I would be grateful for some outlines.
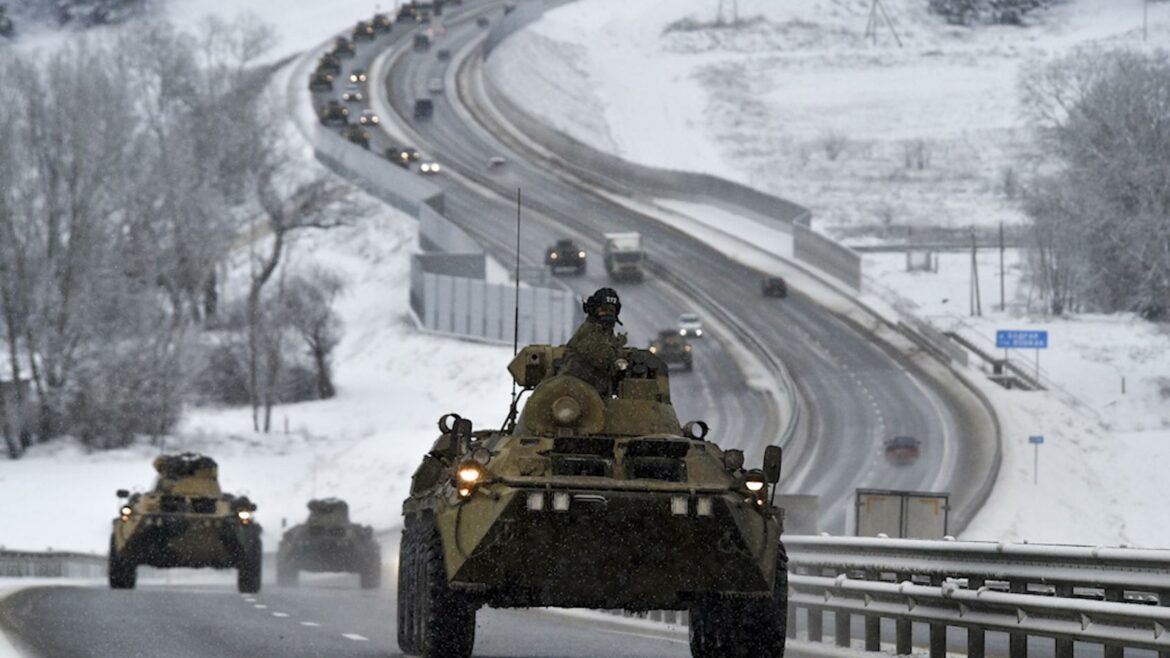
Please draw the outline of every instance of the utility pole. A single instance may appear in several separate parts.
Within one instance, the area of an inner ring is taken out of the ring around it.
[[[970,314],[974,317],[978,317],[982,315],[977,259],[977,239],[973,227],[971,233],[971,276],[970,299]]]
[[[877,45],[877,32],[881,22],[885,22],[891,33],[894,37],[897,44],[901,48],[903,45],[897,32],[881,1],[882,0],[873,0],[867,23],[865,34],[865,38],[870,40],[872,45]]]
[[[1006,297],[1005,293],[1006,287],[1005,280],[1005,243],[1003,222],[1001,221],[999,225],[1000,270],[1000,287],[1001,297],[1000,312],[1006,311]]]

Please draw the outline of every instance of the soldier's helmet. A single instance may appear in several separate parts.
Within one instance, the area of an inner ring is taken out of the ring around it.
[[[619,318],[621,307],[620,298],[614,289],[606,287],[599,289],[583,302],[583,312],[605,326],[612,327],[615,322],[620,324]]]

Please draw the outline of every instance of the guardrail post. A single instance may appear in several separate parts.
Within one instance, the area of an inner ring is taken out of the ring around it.
[[[1159,605],[1163,607],[1170,607],[1170,590],[1165,590],[1158,592]],[[1159,658],[1170,658],[1170,651],[1159,651]]]
[[[1108,602],[1120,602],[1124,600],[1124,593],[1122,589],[1118,588],[1106,588],[1104,591],[1104,599]],[[1123,646],[1111,644],[1105,644],[1104,651],[1104,658],[1123,658],[1124,654],[1124,650]]]
[[[899,655],[909,655],[912,651],[912,621],[907,617],[900,617],[895,618],[895,653]],[[912,575],[908,573],[898,573],[896,576],[896,582],[903,582],[912,581]]]
[[[1057,638],[1055,641],[1055,658],[1074,658],[1074,641],[1066,639]],[[1073,586],[1069,584],[1057,584],[1055,587],[1055,596],[1062,598],[1071,598],[1073,595]]]
[[[835,640],[836,647],[851,647],[851,615],[847,612],[838,610],[835,614],[834,624]],[[846,572],[842,571],[841,574],[848,576]]]
[[[1027,634],[1022,632],[1013,632],[1009,634],[1009,654],[1010,658],[1027,658],[1028,650],[1027,642],[1028,638]],[[1010,581],[1009,586],[1010,593],[1027,594],[1027,581]]]
[[[972,627],[967,627],[967,654],[968,658],[985,658],[985,632],[982,628]],[[985,579],[971,576],[968,580],[968,589],[975,590],[982,588],[985,584]]]
[[[881,650],[881,619],[880,615],[868,614],[863,616],[864,620],[865,650],[868,652],[877,652]],[[881,573],[877,571],[870,571],[865,574],[867,580],[877,581],[881,579]]]
[[[821,608],[815,607],[809,607],[807,611],[808,619],[808,641],[813,642],[823,642],[824,637],[823,630],[823,612]]]
[[[947,651],[947,626],[943,623],[931,623],[929,626],[929,646],[930,658],[945,658]],[[945,579],[939,576],[935,576],[931,578],[931,585],[941,587]]]

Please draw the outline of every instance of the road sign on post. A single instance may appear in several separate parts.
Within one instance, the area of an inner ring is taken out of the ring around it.
[[[1034,485],[1038,483],[1038,462],[1039,446],[1044,443],[1044,437],[1041,435],[1033,435],[1029,437],[1029,443],[1034,446]]]
[[[1005,362],[1007,357],[1006,350],[1011,349],[1035,349],[1035,375],[1038,386],[1040,382],[1039,354],[1041,349],[1048,349],[1048,334],[1046,330],[997,330],[996,347],[1005,350]]]

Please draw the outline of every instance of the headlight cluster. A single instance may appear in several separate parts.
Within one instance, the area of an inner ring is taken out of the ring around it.
[[[121,506],[120,513],[121,519],[123,522],[127,522],[133,513],[133,509],[127,505]]]
[[[744,477],[744,486],[752,495],[749,501],[753,498],[755,503],[759,506],[763,507],[767,504],[766,497],[767,484],[765,474],[757,468],[746,473]]]
[[[473,451],[469,459],[460,464],[455,472],[454,483],[460,499],[469,499],[476,489],[487,481],[487,473],[485,467],[491,458],[491,453],[486,449],[481,447]]]
[[[437,163],[430,162],[432,163],[424,163],[420,165],[420,170],[422,173],[433,174],[439,173],[440,169],[440,165]]]

